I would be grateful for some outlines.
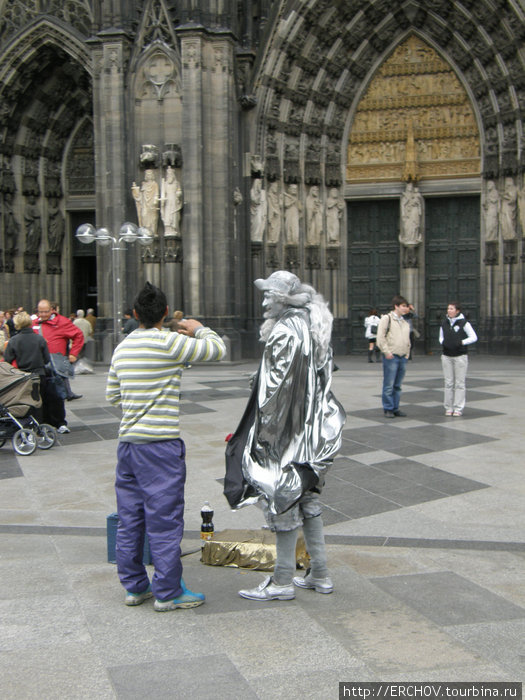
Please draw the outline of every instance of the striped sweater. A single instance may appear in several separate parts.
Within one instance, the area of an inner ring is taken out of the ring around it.
[[[225,346],[219,336],[209,328],[204,327],[196,330],[194,338],[162,329],[138,329],[129,334],[114,350],[106,388],[106,398],[110,403],[121,406],[123,413],[119,431],[119,440],[123,442],[149,442],[175,439],[180,437],[179,424],[180,383],[184,363],[219,360],[224,356]]]

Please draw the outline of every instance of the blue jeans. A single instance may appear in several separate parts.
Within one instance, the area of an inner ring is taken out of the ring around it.
[[[384,411],[397,411],[399,407],[399,403],[401,394],[401,385],[405,375],[407,358],[403,356],[394,355],[392,359],[386,359],[383,355],[383,378],[382,401]]]

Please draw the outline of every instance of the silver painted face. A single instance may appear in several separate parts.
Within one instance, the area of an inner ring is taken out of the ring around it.
[[[282,314],[285,308],[284,304],[276,298],[275,294],[271,291],[265,291],[263,300],[262,304],[264,311],[263,317],[266,319],[279,318]]]

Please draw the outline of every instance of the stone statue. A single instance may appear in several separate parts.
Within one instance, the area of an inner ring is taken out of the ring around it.
[[[285,221],[285,225],[286,243],[290,245],[299,245],[299,220],[302,214],[302,205],[298,197],[298,188],[297,184],[290,184],[287,192],[284,193]]]
[[[274,181],[270,184],[267,196],[267,200],[268,208],[267,212],[268,220],[268,227],[267,242],[273,244],[278,243],[281,233],[281,213],[283,204],[283,200],[278,181]]]
[[[161,194],[161,216],[164,226],[164,232],[165,236],[180,236],[180,226],[181,212],[183,205],[183,195],[182,190],[174,169],[169,165],[166,170],[166,177],[162,179]]]
[[[59,203],[57,198],[50,198],[48,206],[48,220],[47,235],[49,250],[50,253],[60,254],[62,249],[63,242],[65,235],[65,220],[60,209]]]
[[[498,191],[493,180],[487,181],[487,190],[483,207],[485,214],[485,221],[486,241],[498,241],[499,219],[499,215],[500,199]]]
[[[234,207],[238,207],[243,201],[243,197],[239,187],[235,187],[233,194],[232,199],[234,206]]]
[[[521,233],[522,237],[525,237],[525,181],[521,189],[518,194],[519,219],[521,227]]]
[[[4,195],[3,218],[5,237],[5,251],[13,254],[17,251],[19,230],[20,230],[20,226],[15,217],[13,211],[13,194],[7,191]]]
[[[139,188],[134,181],[131,190],[136,203],[139,226],[147,228],[155,238],[158,234],[159,192],[158,184],[155,180],[154,170],[148,169],[144,171],[144,180]]]
[[[423,209],[423,199],[418,188],[414,186],[412,182],[408,182],[404,193],[401,198],[401,230],[399,240],[403,245],[410,246],[415,246],[421,243],[422,239],[421,230],[421,225]]]
[[[321,200],[319,196],[319,188],[315,185],[311,187],[306,199],[306,235],[307,245],[320,245],[321,239],[321,235],[323,228],[323,208]]]
[[[266,192],[262,187],[262,178],[254,178],[250,193],[250,230],[252,242],[262,242],[267,219],[267,209]]]
[[[24,220],[26,231],[26,252],[31,253],[38,253],[40,247],[42,235],[42,229],[41,214],[34,195],[28,195],[27,202],[24,211]]]
[[[500,203],[500,229],[503,240],[512,240],[516,238],[517,197],[517,188],[512,177],[507,177],[505,180],[505,188]]]
[[[342,214],[344,207],[344,200],[340,197],[338,188],[331,188],[326,201],[326,218],[327,240],[329,245],[336,245],[340,243],[340,230]]]

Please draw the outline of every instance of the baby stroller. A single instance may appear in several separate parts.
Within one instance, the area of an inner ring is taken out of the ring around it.
[[[24,456],[34,453],[37,448],[44,449],[50,449],[56,443],[56,432],[52,426],[44,423],[40,424],[31,414],[32,410],[41,406],[41,400],[39,390],[39,376],[18,370],[6,362],[0,362],[0,449],[10,437],[14,449],[17,454]]]

